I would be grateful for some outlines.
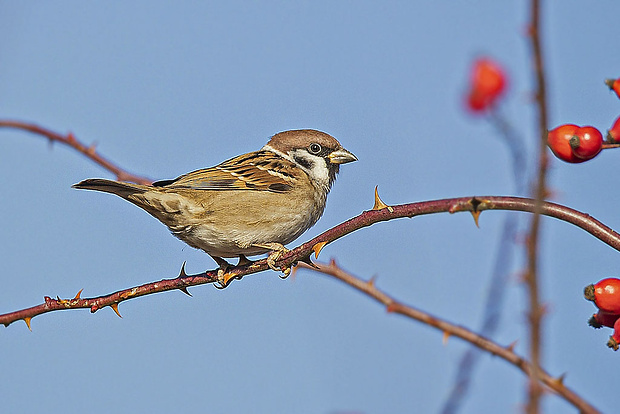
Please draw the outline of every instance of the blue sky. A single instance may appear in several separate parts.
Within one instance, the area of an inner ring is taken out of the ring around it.
[[[468,115],[461,106],[470,63],[479,55],[490,55],[504,64],[510,73],[510,92],[501,110],[519,132],[533,162],[536,136],[528,42],[524,36],[527,18],[526,2],[462,1],[429,2],[369,1],[238,2],[42,2],[0,2],[0,118],[25,119],[97,144],[99,150],[125,168],[158,179],[170,178],[261,147],[274,132],[313,127],[332,134],[360,160],[342,167],[322,219],[292,247],[372,206],[374,185],[388,204],[461,196],[515,194],[507,151],[488,122]],[[193,299],[174,291],[121,303],[121,320],[111,310],[58,312],[34,318],[31,332],[20,322],[1,331],[0,387],[4,412],[35,412],[54,407],[66,412],[91,411],[209,412],[246,413],[437,412],[448,395],[460,356],[470,346],[454,338],[443,346],[441,332],[394,315],[339,282],[303,270],[284,282],[273,271],[247,277],[221,292],[210,286],[192,287]],[[146,213],[114,196],[71,190],[70,185],[88,177],[111,177],[108,173],[68,149],[18,131],[1,130],[0,137],[2,286],[0,313],[39,304],[45,295],[71,298],[82,287],[86,297],[175,276],[184,260],[190,273],[215,267],[209,256],[185,246]],[[330,245],[321,253],[362,278],[378,277],[376,285],[400,300],[475,330],[483,315],[486,290],[505,212],[483,213],[478,230],[468,214],[428,216],[373,225]],[[542,230],[541,293],[550,311],[544,322],[544,365],[553,375],[567,374],[566,383],[607,413],[616,405],[617,355],[605,347],[610,329],[595,331],[586,325],[595,308],[581,296],[585,285],[618,274],[619,254],[575,227],[547,218]],[[543,35],[548,67],[550,126],[566,123],[591,124],[605,131],[620,113],[620,101],[603,86],[603,78],[620,76],[620,56],[617,52],[617,6],[613,0],[581,1],[545,2]],[[608,150],[591,162],[573,166],[552,160],[550,180],[556,201],[586,212],[617,230],[620,226],[615,176],[618,152]],[[515,368],[497,358],[483,356],[462,412],[505,412],[518,410],[524,400],[526,379]],[[517,277],[525,262],[520,251],[507,288],[504,317],[494,339],[503,345],[518,341],[516,352],[527,353],[526,294]],[[545,413],[570,413],[570,406],[552,395],[545,398]]]

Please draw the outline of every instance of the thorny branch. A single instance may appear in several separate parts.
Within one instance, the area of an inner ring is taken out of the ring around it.
[[[455,325],[449,322],[398,301],[377,288],[373,279],[365,281],[347,272],[341,268],[333,260],[328,264],[315,263],[312,267],[306,264],[300,264],[300,267],[307,268],[334,277],[386,306],[387,312],[396,313],[441,330],[444,334],[444,338],[451,336],[458,337],[483,350],[500,357],[518,368],[527,375],[531,375],[532,364],[514,352],[514,344],[505,347],[498,344],[485,337],[460,326]],[[564,385],[562,377],[555,378],[540,368],[539,377],[542,383],[577,408],[582,413],[598,413],[599,411],[578,395]]]
[[[451,213],[462,212],[471,212],[475,218],[484,210],[507,210],[533,213],[537,209],[535,200],[525,198],[496,196],[490,197],[467,197],[427,201],[391,206],[385,205],[376,194],[375,207],[324,232],[313,239],[286,253],[276,264],[283,268],[291,266],[300,261],[309,262],[312,252],[317,257],[322,249],[328,244],[352,232],[379,222],[402,218],[447,212]],[[44,303],[27,309],[0,315],[0,324],[8,325],[23,318],[29,326],[32,317],[55,310],[87,308],[94,312],[106,306],[110,306],[116,310],[119,303],[129,299],[155,293],[178,289],[187,293],[187,287],[217,282],[217,269],[194,275],[187,275],[182,268],[180,275],[172,279],[165,279],[118,291],[111,294],[93,298],[82,298],[78,295],[70,300],[46,297]],[[620,234],[586,214],[558,204],[546,202],[540,206],[541,214],[570,223],[584,230],[620,252]],[[269,269],[265,258],[252,263],[230,268],[225,275],[225,282],[227,286],[233,280]]]
[[[70,132],[64,135],[58,133],[31,123],[13,120],[0,120],[0,127],[18,129],[30,132],[47,138],[51,143],[58,142],[72,148],[81,153],[94,162],[115,175],[118,180],[132,182],[139,184],[150,184],[153,182],[151,179],[129,173],[104,157],[97,152],[95,145],[87,145],[81,142]]]
[[[542,396],[542,390],[539,382],[541,378],[540,368],[541,364],[541,327],[543,315],[543,308],[540,302],[538,286],[538,245],[540,229],[540,218],[546,193],[546,182],[548,162],[547,145],[547,112],[545,76],[541,40],[541,6],[539,0],[531,0],[530,7],[530,15],[529,32],[533,56],[533,61],[536,84],[536,101],[538,124],[538,151],[539,155],[537,181],[534,195],[536,203],[528,237],[527,250],[528,263],[525,278],[530,300],[529,320],[530,338],[530,358],[532,362],[532,369],[530,373],[529,395],[527,409],[528,414],[535,414],[539,413],[540,400]]]
[[[483,210],[506,210],[526,212],[549,216],[576,225],[620,252],[620,234],[588,215],[558,204],[518,197],[468,197],[428,201],[392,206],[386,205],[379,197],[375,187],[375,202],[373,208],[329,230],[285,254],[276,264],[284,268],[303,262],[314,267],[309,258],[313,252],[316,258],[326,245],[354,231],[381,221],[444,212],[454,213],[467,211],[471,213],[476,221]],[[46,313],[59,310],[87,308],[93,313],[108,305],[119,315],[118,304],[128,299],[171,290],[180,290],[189,295],[187,287],[218,282],[217,269],[194,275],[186,275],[183,266],[178,277],[149,283],[93,298],[81,298],[81,289],[73,299],[45,297],[42,304],[25,309],[0,315],[0,323],[6,326],[22,318],[30,329],[32,317]],[[448,323],[397,302],[381,292],[377,291],[380,296],[389,300],[388,310],[414,318],[456,336],[460,337],[509,361],[531,376],[535,365],[514,354],[511,347],[505,348],[462,328],[453,327]],[[0,127],[10,127],[24,130],[44,136],[53,142],[60,142],[75,149],[116,175],[118,179],[140,183],[151,183],[149,179],[127,173],[97,153],[94,148],[81,143],[70,133],[65,136],[30,123],[0,120]],[[561,379],[554,379],[539,368],[537,378],[568,401],[589,414],[598,411],[563,386]],[[255,262],[230,268],[225,275],[226,287],[232,280],[268,269],[267,260],[263,259]],[[359,282],[369,286],[369,282]]]

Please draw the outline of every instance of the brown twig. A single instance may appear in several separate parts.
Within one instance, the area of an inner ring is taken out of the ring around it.
[[[516,242],[519,225],[519,216],[515,214],[507,214],[504,219],[501,234],[498,241],[493,267],[488,284],[481,326],[478,333],[486,337],[492,337],[499,326],[502,314],[505,295],[509,285],[507,282],[513,271],[511,266],[517,252],[521,246]],[[513,126],[502,114],[496,106],[489,114],[488,121],[495,127],[497,134],[509,151],[515,189],[516,194],[521,194],[526,191],[527,181],[527,173],[526,150],[523,139],[517,132]],[[443,404],[441,414],[452,414],[458,412],[470,388],[475,368],[483,355],[480,349],[470,346],[463,354],[458,363],[455,379],[450,392]]]
[[[438,329],[444,333],[444,337],[453,336],[460,338],[494,355],[498,356],[517,367],[527,375],[531,375],[533,365],[525,359],[514,352],[513,345],[507,346],[502,346],[483,336],[477,334],[463,327],[454,324],[408,305],[403,304],[387,294],[381,291],[375,286],[374,279],[365,281],[343,270],[333,260],[328,264],[315,263],[314,267],[304,264],[300,266],[334,277],[386,306],[386,310],[391,313],[397,313]],[[542,383],[578,409],[583,413],[598,413],[599,411],[573,391],[565,386],[563,382],[563,377],[555,378],[550,375],[539,367],[539,377]]]
[[[535,200],[515,197],[497,197],[468,197],[437,200],[391,206],[387,206],[376,196],[375,208],[365,212],[326,231],[313,239],[286,253],[276,264],[283,267],[288,267],[299,261],[308,261],[312,252],[317,256],[326,245],[352,232],[379,222],[401,218],[446,212],[452,213],[461,212],[470,212],[476,216],[485,210],[507,210],[533,213],[536,207]],[[88,308],[93,312],[110,305],[115,311],[119,303],[129,299],[154,293],[172,290],[181,290],[187,293],[187,287],[217,282],[217,271],[213,270],[194,275],[186,275],[183,269],[178,277],[149,283],[115,292],[111,294],[93,298],[82,298],[78,295],[71,300],[46,298],[44,303],[30,308],[0,315],[0,324],[8,325],[23,318],[29,326],[31,317],[56,310]],[[620,252],[620,235],[589,215],[555,203],[542,203],[541,213],[572,224],[586,231]],[[269,269],[266,258],[253,263],[229,268],[225,276],[225,284],[232,280]]]
[[[547,111],[545,77],[541,39],[541,20],[540,15],[541,9],[539,0],[531,0],[530,7],[530,17],[529,32],[533,56],[536,85],[536,96],[539,140],[538,151],[539,151],[537,180],[535,192],[536,203],[528,237],[527,250],[528,263],[525,277],[530,300],[529,320],[530,330],[530,357],[532,364],[528,394],[527,413],[534,414],[539,413],[540,400],[542,396],[542,389],[539,383],[541,376],[540,368],[541,364],[541,327],[543,315],[543,308],[540,302],[538,286],[538,242],[540,235],[540,218],[546,193],[546,182],[548,161],[547,146]]]
[[[86,156],[86,157],[114,174],[118,180],[123,181],[132,182],[140,184],[150,184],[153,182],[151,179],[129,173],[98,153],[94,145],[87,145],[77,140],[74,135],[70,132],[65,135],[60,134],[32,123],[28,123],[20,121],[10,120],[0,120],[0,127],[20,129],[26,131],[42,136],[50,140],[50,142],[59,142],[72,148]]]

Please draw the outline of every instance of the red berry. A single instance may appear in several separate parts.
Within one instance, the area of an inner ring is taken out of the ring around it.
[[[620,78],[616,78],[618,79],[607,79],[605,80],[605,84],[612,90],[616,93],[616,94],[620,99]]]
[[[607,139],[612,142],[620,142],[620,117],[618,117],[613,125],[611,129],[609,129],[607,135]]]
[[[548,132],[548,145],[556,157],[564,161],[571,163],[578,163],[586,161],[578,157],[574,154],[570,143],[571,139],[579,128],[577,125],[571,124],[564,124]]]
[[[478,112],[483,111],[493,106],[504,91],[506,86],[506,76],[502,67],[496,62],[488,58],[482,58],[475,61],[471,72],[470,79],[469,91],[467,95],[467,105],[473,111]]]
[[[598,129],[590,126],[585,126],[580,128],[575,132],[575,136],[571,140],[571,145],[574,155],[582,159],[587,160],[594,158],[602,150],[603,139],[602,135]]]
[[[475,112],[479,112],[483,111],[487,108],[488,104],[488,97],[482,93],[476,90],[471,90],[467,97],[467,104],[470,109]]]
[[[620,279],[614,278],[606,278],[593,285],[593,297],[596,306],[602,311],[613,314],[620,314]],[[586,295],[590,292],[589,288],[586,288]]]
[[[555,155],[562,160],[571,163],[578,163],[586,161],[595,157],[601,151],[603,142],[602,134],[595,128],[590,126],[580,127],[573,124],[564,124],[548,132],[548,145]]]
[[[597,329],[601,328],[603,326],[610,327],[614,329],[614,331],[607,344],[607,346],[611,348],[616,351],[620,348],[620,315],[608,313],[603,311],[599,311],[599,312],[591,317],[589,321],[589,325]]]
[[[599,311],[599,312],[593,315],[589,321],[589,325],[597,329],[603,326],[610,327],[614,327],[614,325],[620,317],[620,315],[608,313],[603,311]]]

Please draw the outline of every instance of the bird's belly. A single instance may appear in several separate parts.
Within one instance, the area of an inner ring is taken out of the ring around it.
[[[190,225],[180,226],[170,229],[174,235],[191,246],[202,250],[216,257],[235,257],[242,254],[248,256],[262,254],[270,251],[256,246],[271,243],[277,243],[286,244],[294,240],[314,224],[313,217],[303,214],[283,214],[274,219],[265,219],[254,222],[246,222],[242,220],[225,225],[221,223],[214,223],[207,221],[194,223]]]

